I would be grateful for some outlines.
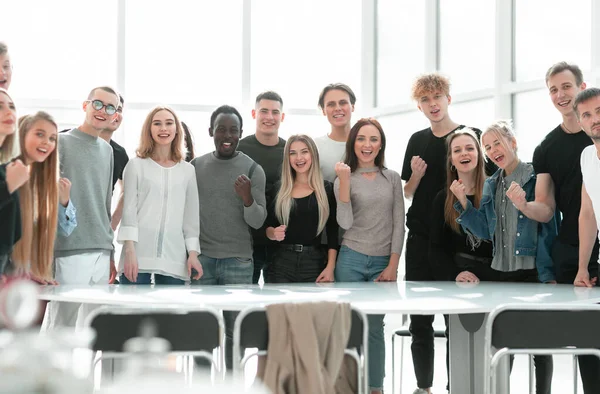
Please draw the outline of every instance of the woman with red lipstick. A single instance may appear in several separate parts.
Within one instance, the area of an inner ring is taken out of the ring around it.
[[[0,164],[0,277],[12,268],[10,258],[13,246],[21,238],[21,220],[19,199],[17,190],[29,179],[29,173],[27,168],[19,159],[7,164]],[[14,137],[17,126],[16,108],[12,99],[5,89],[0,88],[0,163],[5,163],[10,160],[13,151]]]
[[[358,121],[351,129],[346,146],[345,162],[338,162],[335,167],[337,175],[334,188],[337,201],[337,217],[340,227],[345,230],[335,271],[335,279],[339,282],[360,282],[364,281],[393,282],[397,281],[397,270],[404,240],[404,197],[401,179],[398,173],[384,167],[386,140],[382,127],[375,119],[367,118]],[[369,382],[371,394],[382,393],[385,368],[385,346],[383,334],[383,315],[369,315]]]
[[[324,180],[320,169],[318,149],[311,137],[304,135],[294,135],[287,140],[284,150],[280,186],[274,203],[268,211],[266,234],[269,239],[279,242],[279,249],[275,254],[272,270],[273,283],[306,282],[333,282],[338,245],[338,225],[336,219],[336,204],[332,183]],[[326,248],[321,246],[321,236],[323,231],[327,232],[328,244]]]
[[[492,241],[493,255],[487,277],[482,279],[500,281],[556,283],[553,265],[550,253],[552,243],[557,234],[557,225],[553,217],[548,223],[540,223],[530,219],[516,208],[509,197],[517,185],[521,188],[527,201],[534,201],[536,175],[531,164],[520,161],[517,155],[517,142],[509,122],[499,121],[488,127],[481,137],[481,143],[488,158],[499,167],[498,171],[485,181],[480,205],[477,209],[468,198],[467,183],[455,179],[449,187],[458,201],[453,206],[459,214],[456,220],[471,236]],[[551,356],[534,356],[536,371],[536,394],[550,394],[553,365]]]
[[[19,188],[19,198],[21,210],[22,238],[15,244],[12,258],[16,274],[26,274],[38,283],[53,283],[52,263],[54,256],[54,246],[57,230],[67,237],[76,226],[76,210],[70,200],[70,183],[68,179],[59,177],[59,167],[57,149],[57,125],[49,114],[41,111],[32,115],[28,115],[19,119],[19,135],[22,161],[29,169],[30,180]]]
[[[117,240],[124,245],[118,266],[121,284],[151,284],[151,274],[154,274],[154,284],[183,284],[192,277],[192,269],[197,270],[193,279],[199,279],[203,272],[198,257],[200,252],[199,237],[200,228],[198,190],[193,166],[184,161],[182,150],[184,134],[180,121],[174,111],[170,107],[157,106],[148,114],[142,128],[140,144],[136,152],[137,157],[129,161],[124,171],[124,203],[123,216]]]

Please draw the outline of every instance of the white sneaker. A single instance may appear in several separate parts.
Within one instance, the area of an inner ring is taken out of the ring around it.
[[[429,394],[427,390],[426,389],[418,388],[412,393],[415,394]]]

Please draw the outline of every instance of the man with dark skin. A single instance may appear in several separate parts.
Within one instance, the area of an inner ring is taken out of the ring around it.
[[[235,108],[225,105],[216,109],[211,116],[209,135],[214,139],[215,151],[194,159],[191,163],[195,168],[199,192],[200,210],[200,260],[204,272],[203,277],[191,284],[210,285],[251,284],[253,273],[253,260],[252,235],[249,228],[259,229],[266,218],[265,185],[266,180],[264,170],[245,154],[236,150],[241,136],[243,123],[241,115]],[[233,325],[237,313],[224,313],[226,325],[226,364],[229,369],[232,364],[232,343]]]

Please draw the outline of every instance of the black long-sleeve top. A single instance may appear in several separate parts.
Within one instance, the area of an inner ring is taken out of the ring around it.
[[[18,190],[12,193],[9,193],[6,178],[6,163],[0,166],[0,256],[12,253],[13,246],[21,237],[21,216]]]
[[[318,203],[314,192],[307,196],[302,198],[294,198],[294,205],[290,213],[289,222],[286,231],[284,240],[279,243],[284,244],[321,245],[321,233],[317,234],[319,218]],[[327,235],[328,245],[328,249],[338,249],[339,245],[338,238],[339,227],[336,218],[337,206],[332,183],[328,181],[324,181],[325,189],[329,205],[329,216],[324,230]],[[275,213],[275,198],[273,203],[269,204],[268,210],[267,223],[266,227],[277,227],[281,225]],[[276,186],[277,192],[280,185],[279,183]]]
[[[447,190],[443,189],[435,196],[432,207],[430,227],[429,250],[429,260],[434,271],[434,275],[437,280],[445,280],[454,281],[460,272],[468,270],[480,278],[491,269],[475,259],[456,258],[458,253],[468,255],[478,258],[492,259],[493,251],[492,243],[487,241],[482,240],[478,247],[473,249],[468,240],[466,233],[460,227],[460,233],[455,232],[445,221],[444,214],[444,206]],[[459,266],[456,261],[459,260],[466,263],[466,265]],[[466,196],[473,204],[474,196]]]

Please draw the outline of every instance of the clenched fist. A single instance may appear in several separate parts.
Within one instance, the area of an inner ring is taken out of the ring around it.
[[[467,204],[466,189],[465,185],[461,182],[463,181],[459,179],[460,180],[454,180],[451,185],[450,188],[451,191],[456,197],[461,204],[464,210],[465,209],[466,209]]]
[[[413,156],[411,159],[411,168],[413,176],[418,177],[416,178],[421,179],[425,174],[427,167],[427,165],[425,161],[418,156]]]
[[[519,184],[513,181],[510,186],[506,193],[507,197],[511,200],[513,204],[518,210],[523,211],[527,203],[526,198],[526,193]]]
[[[29,167],[25,165],[22,161],[17,159],[6,166],[6,181],[9,193],[13,194],[12,193],[23,185],[28,181],[29,177]]]
[[[348,181],[350,178],[351,171],[349,166],[343,162],[339,162],[335,164],[335,171],[337,176],[340,180],[341,181],[343,180]]]
[[[71,182],[66,178],[60,178],[58,183],[59,191],[59,200],[60,204],[64,207],[67,207],[70,197]]]

